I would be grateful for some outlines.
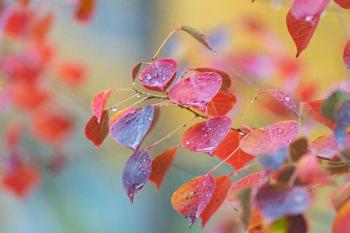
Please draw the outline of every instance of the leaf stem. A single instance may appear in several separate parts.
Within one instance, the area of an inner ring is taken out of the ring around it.
[[[212,173],[216,170],[222,165],[230,159],[232,158],[230,157],[233,157],[240,148],[238,145],[237,148],[223,160],[221,161],[208,172],[207,173],[207,174],[211,174]]]
[[[123,100],[122,100],[119,102],[109,107],[109,110],[113,110],[115,109],[120,105],[126,102],[127,102],[132,99],[138,96],[139,96],[139,94],[135,94],[131,96],[130,96]]]
[[[162,43],[153,56],[152,59],[154,61],[158,59],[158,56],[160,52],[167,42],[171,37],[174,33],[178,31],[178,29],[175,29],[171,31],[166,37],[163,41]]]

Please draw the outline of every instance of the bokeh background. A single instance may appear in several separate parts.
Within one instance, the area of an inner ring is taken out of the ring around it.
[[[131,152],[116,144],[109,137],[101,149],[97,149],[83,137],[84,126],[90,115],[90,101],[92,96],[99,91],[109,88],[127,88],[131,86],[131,67],[139,61],[149,61],[153,54],[169,31],[182,25],[191,25],[210,35],[216,32],[223,42],[218,43],[218,55],[214,55],[183,33],[177,34],[163,50],[162,56],[171,56],[180,60],[182,68],[210,65],[212,60],[222,56],[228,49],[232,54],[243,49],[252,51],[256,49],[256,42],[259,38],[246,36],[237,29],[237,22],[244,17],[250,17],[256,19],[278,35],[292,58],[296,50],[286,29],[285,18],[290,2],[275,0],[257,0],[253,5],[250,1],[234,0],[178,0],[174,1],[158,0],[99,0],[93,20],[89,24],[82,26],[72,20],[70,7],[64,7],[59,0],[42,1],[54,9],[57,14],[51,38],[58,47],[62,56],[85,63],[88,71],[88,79],[84,86],[79,90],[64,89],[60,90],[65,105],[70,106],[77,123],[75,134],[66,146],[71,162],[59,174],[45,173],[40,187],[24,199],[19,199],[4,190],[0,190],[0,233],[7,233],[137,233],[153,233],[216,232],[217,226],[230,219],[236,218],[237,214],[228,202],[214,217],[203,231],[198,223],[189,229],[186,221],[173,210],[170,204],[170,196],[175,189],[189,179],[205,172],[217,163],[218,159],[180,149],[174,165],[160,190],[156,192],[153,185],[149,183],[136,197],[135,203],[131,205],[122,188],[121,177],[123,167]],[[318,28],[308,48],[299,59],[305,68],[299,79],[319,84],[314,98],[323,97],[330,87],[348,76],[341,59],[345,39],[350,35],[350,29],[346,24],[349,20],[348,13],[332,4],[322,18]],[[320,189],[308,214],[311,233],[329,233],[334,213],[329,201],[329,189]],[[190,114],[171,108],[161,111],[161,118],[158,125],[152,132],[145,144],[155,141],[189,118]],[[273,115],[261,113],[255,105],[244,118],[243,123],[261,127],[277,118]],[[239,124],[240,112],[260,85],[254,85],[251,89],[247,88],[241,93],[240,108],[232,114],[234,125]],[[152,151],[153,156],[172,145],[177,145],[180,134],[177,134]],[[29,139],[25,141],[33,151],[45,150],[39,145],[33,145]],[[327,130],[321,129],[315,131],[307,131],[312,138]],[[112,98],[110,104],[126,97],[125,92]],[[230,171],[230,167],[223,166],[217,174],[224,174]],[[276,85],[273,80],[267,84],[271,86]]]

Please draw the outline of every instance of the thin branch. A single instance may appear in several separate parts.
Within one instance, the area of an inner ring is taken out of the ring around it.
[[[162,49],[173,34],[179,30],[177,29],[175,29],[171,31],[166,37],[163,41],[162,43],[155,53],[152,58],[153,62],[155,60],[157,60],[159,54]]]
[[[138,96],[139,96],[139,94],[135,94],[135,95],[130,96],[127,98],[123,100],[122,100],[119,102],[109,107],[109,110],[115,111],[119,105],[120,105],[127,102],[132,99]]]
[[[240,148],[238,145],[237,148],[223,160],[220,162],[210,170],[207,174],[211,174],[212,173],[222,165],[230,159],[232,158],[230,157],[233,157]]]

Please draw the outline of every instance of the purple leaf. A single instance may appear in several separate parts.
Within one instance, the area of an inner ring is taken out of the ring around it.
[[[279,150],[272,154],[266,154],[259,156],[259,159],[260,163],[264,165],[264,167],[268,169],[269,170],[274,171],[279,169],[285,161],[286,158],[288,154],[288,152],[287,148],[280,148]]]
[[[144,138],[150,129],[155,115],[155,109],[152,105],[148,105],[143,108],[131,112],[126,114],[120,118],[112,125],[111,130],[111,134],[114,140],[118,143],[134,150],[136,150],[142,142]]]
[[[130,156],[125,166],[122,179],[124,188],[132,204],[134,199],[134,195],[142,189],[151,173],[152,163],[151,158],[146,150],[140,151],[135,151],[133,155]]]

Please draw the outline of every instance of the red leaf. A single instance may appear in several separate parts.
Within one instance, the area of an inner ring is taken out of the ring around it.
[[[96,94],[93,98],[91,106],[92,110],[92,111],[97,118],[98,122],[100,122],[105,106],[112,92],[112,90],[111,89],[107,89]]]
[[[223,71],[212,68],[192,68],[188,70],[193,70],[201,73],[206,72],[212,72],[216,73],[220,75],[222,79],[222,83],[221,90],[223,91],[227,91],[231,86],[231,79],[230,75]]]
[[[332,159],[340,150],[339,146],[333,134],[329,134],[331,135],[327,135],[319,137],[310,143],[309,150],[314,154],[320,157],[327,159]],[[348,147],[350,146],[350,135],[348,132],[345,137],[345,146]]]
[[[215,189],[215,182],[214,178],[210,175],[204,175],[192,179],[187,182],[177,189],[173,194],[171,198],[171,203],[173,207],[177,212],[188,220],[191,227],[193,225],[204,210],[210,201]]]
[[[249,133],[243,138],[241,139],[240,144],[241,149],[247,153],[256,156],[269,153],[272,153],[283,147],[285,147],[289,145],[297,134],[299,127],[297,121],[286,120],[288,121],[280,121],[273,124],[266,128],[262,129],[257,129]]]
[[[41,43],[45,41],[50,30],[52,26],[54,16],[53,12],[48,12],[46,15],[42,16],[38,19],[36,19],[31,28],[30,35],[33,40],[38,43]]]
[[[23,37],[28,32],[29,28],[29,26],[33,17],[33,14],[25,8],[14,8],[8,17],[4,24],[4,33],[9,36],[18,39]]]
[[[219,92],[218,92],[214,98],[208,103],[206,111],[208,115],[213,116],[222,116],[227,114],[228,113],[229,113],[236,103],[236,98],[233,94],[221,91]]]
[[[60,146],[64,141],[70,133],[72,129],[72,123],[70,119],[63,115],[56,113],[52,113],[47,111],[45,112],[39,112],[34,115],[32,119],[33,129],[33,133],[40,139],[55,146]]]
[[[347,69],[350,69],[350,40],[348,40],[344,49],[343,54],[343,59],[345,66],[346,64]],[[350,0],[349,2],[349,8],[350,6]]]
[[[292,7],[289,11],[286,19],[287,23],[288,30],[296,46],[297,50],[297,58],[303,50],[307,47],[311,39],[318,24],[321,15],[327,6],[330,0],[294,0]]]
[[[135,194],[141,190],[144,186],[150,175],[152,167],[152,162],[150,157],[147,151],[143,150],[141,151],[135,151],[133,155],[130,156],[124,168],[123,175],[122,179],[124,188],[132,204],[134,199]]]
[[[341,7],[346,9],[350,9],[350,0],[335,0],[333,1]]]
[[[175,60],[171,59],[159,59],[148,66],[142,71],[139,77],[139,79],[143,86],[147,89],[158,91],[163,91],[171,84],[175,77],[177,68],[177,64]],[[137,66],[134,68],[138,68]]]
[[[7,149],[8,150],[12,151],[15,150],[18,145],[20,138],[22,135],[22,125],[17,123],[13,123],[15,124],[11,124],[7,129],[5,133],[5,143],[4,143]]]
[[[73,87],[77,87],[81,85],[85,80],[85,73],[86,73],[83,65],[76,63],[65,62],[67,63],[61,63],[58,69],[58,74],[61,80],[68,85]]]
[[[218,74],[211,72],[204,72],[206,73],[201,73],[193,75],[184,79],[179,82],[173,87],[169,90],[169,97],[172,102],[190,107],[198,108],[200,110],[204,112],[209,102],[213,99],[220,89],[222,84],[222,79]]]
[[[230,176],[220,176],[215,178],[215,188],[211,199],[204,210],[203,211],[200,216],[202,220],[202,226],[203,228],[213,215],[220,207],[225,200],[228,192],[232,184]]]
[[[90,141],[94,143],[97,148],[101,145],[107,136],[109,132],[109,122],[108,111],[104,111],[100,122],[98,122],[96,116],[92,116],[86,125],[85,130],[85,135]]]
[[[240,138],[241,138],[240,134],[236,131],[230,130],[230,131],[218,146],[214,153],[217,157],[223,160],[229,156],[237,147],[239,144]],[[233,157],[226,162],[230,165],[237,171],[242,168],[249,162],[254,159],[254,157],[246,153],[240,149],[239,149]]]
[[[96,0],[79,0],[79,2],[76,9],[75,10],[75,19],[81,22],[89,22],[92,17],[95,11],[96,5]]]
[[[270,95],[274,98],[284,106],[290,110],[297,116],[299,116],[299,112],[298,112],[296,103],[294,102],[288,93],[282,90],[276,89],[269,89],[262,92],[267,93]]]
[[[30,191],[37,187],[40,181],[40,174],[37,168],[31,166],[20,161],[18,161],[14,158],[10,158],[10,159],[2,172],[2,183],[4,187],[9,191],[16,195],[17,197],[22,198],[28,195]]]
[[[312,118],[320,123],[325,125],[331,129],[334,129],[335,127],[335,123],[324,115],[321,110],[324,100],[315,100],[304,103],[304,109],[310,116]]]
[[[176,153],[178,149],[178,147],[173,147],[165,151],[153,159],[152,164],[152,171],[149,180],[156,185],[156,188],[159,189],[168,171],[171,167],[175,158]]]
[[[17,106],[29,111],[42,106],[49,101],[51,97],[49,92],[38,85],[31,84],[31,83],[22,82],[18,82],[12,85],[11,85],[13,92],[14,90],[13,96],[14,94],[14,102]]]
[[[225,137],[228,133],[231,127],[232,122],[230,118],[226,116],[219,117],[213,118],[203,122],[200,122],[192,126],[184,132],[181,138],[181,145],[189,150],[206,153],[212,155],[220,143]]]
[[[337,214],[335,219],[333,223],[332,232],[335,233],[348,233],[350,228],[350,201],[348,200],[340,209]]]

